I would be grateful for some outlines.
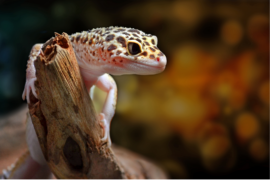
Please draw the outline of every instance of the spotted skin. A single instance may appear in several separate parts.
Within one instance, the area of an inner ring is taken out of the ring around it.
[[[70,37],[73,47],[77,56],[83,62],[88,60],[87,64],[97,64],[98,62],[109,63],[125,63],[124,61],[120,62],[120,58],[114,58],[121,56],[131,60],[135,60],[141,62],[146,60],[152,60],[157,61],[161,56],[165,56],[157,47],[157,37],[149,34],[145,34],[145,33],[139,30],[131,28],[117,27],[110,27],[106,28],[99,28],[86,31],[79,33],[72,34]],[[139,54],[131,56],[127,48],[127,44],[130,42],[134,42],[140,45],[141,51]],[[104,51],[102,55],[97,53],[93,56],[94,51],[99,52],[97,51],[102,47]]]

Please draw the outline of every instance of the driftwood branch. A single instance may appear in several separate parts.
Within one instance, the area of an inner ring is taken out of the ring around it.
[[[82,80],[77,62],[72,46],[66,33],[61,35],[56,33],[56,37],[49,39],[43,46],[41,55],[38,56],[35,62],[37,80],[35,84],[37,90],[38,100],[31,94],[31,102],[29,105],[29,111],[44,155],[51,170],[57,178],[120,178],[167,178],[162,170],[137,155],[117,147],[109,148],[106,143],[102,144],[101,140],[103,133],[98,121],[92,102]]]

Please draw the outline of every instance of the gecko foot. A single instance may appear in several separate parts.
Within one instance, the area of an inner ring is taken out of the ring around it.
[[[26,81],[24,90],[22,96],[22,98],[24,101],[26,96],[27,101],[28,105],[30,102],[30,95],[31,89],[33,94],[37,99],[37,96],[36,91],[34,83],[36,80],[36,78],[30,78],[32,79],[27,79]]]
[[[111,146],[110,131],[110,125],[106,119],[105,120],[105,115],[102,113],[100,113],[99,116],[100,125],[102,128],[104,133],[104,137],[100,140],[102,141],[105,142],[107,141],[108,143],[109,148]]]

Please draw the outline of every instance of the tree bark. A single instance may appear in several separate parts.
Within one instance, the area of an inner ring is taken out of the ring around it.
[[[37,134],[41,148],[51,170],[57,178],[93,178],[97,179],[102,178],[108,178],[106,179],[116,178],[120,179],[125,178],[166,178],[165,173],[159,168],[138,156],[125,150],[114,147],[116,153],[104,143],[99,140],[103,137],[103,133],[98,121],[92,102],[82,80],[76,58],[72,46],[66,33],[60,34],[56,33],[56,36],[45,43],[42,48],[42,52],[37,58],[35,64],[37,80],[34,84],[37,90],[38,100],[31,94],[30,99],[29,110],[35,130]]]

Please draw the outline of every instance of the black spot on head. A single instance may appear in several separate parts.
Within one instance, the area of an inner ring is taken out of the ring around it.
[[[140,55],[147,56],[147,52],[145,51]]]
[[[153,52],[157,51],[153,48],[151,47],[150,47],[148,48]]]
[[[125,38],[124,38],[120,36],[119,38],[118,36],[116,40],[122,45],[122,47],[126,47],[126,42]]]
[[[149,46],[151,45],[147,42],[144,43],[148,46]]]
[[[88,43],[90,46],[93,42],[92,39],[90,39]]]
[[[156,55],[161,56],[165,55],[161,52],[160,52]]]
[[[119,29],[117,29],[113,32],[117,33],[118,32],[125,31],[125,29],[121,28]]]
[[[146,38],[144,37],[141,39],[146,40]]]
[[[110,51],[117,49],[117,48],[118,47],[113,44],[111,44],[108,48],[107,50]]]
[[[119,49],[116,53],[116,55],[119,55],[121,52]]]
[[[135,29],[131,29],[127,31],[132,32],[140,34],[140,31],[139,31]]]
[[[99,40],[99,36],[97,36],[96,40]]]
[[[138,39],[134,39],[137,41],[141,43],[142,41],[141,40],[137,38]]]
[[[160,50],[155,46],[152,47],[155,48],[156,50]]]
[[[111,32],[106,32],[104,33],[100,36],[105,36],[105,35],[110,33]]]
[[[128,56],[129,55],[128,52],[125,52],[124,55]]]
[[[85,44],[88,40],[88,35],[83,41],[82,43]]]
[[[152,53],[149,57],[152,59],[155,59],[155,57]]]
[[[136,34],[131,34],[135,37],[140,37]]]
[[[154,46],[155,44],[155,42],[153,38],[151,41],[151,42]]]
[[[123,34],[130,36],[130,34],[126,32],[123,32]]]
[[[76,40],[77,43],[80,39],[81,35],[77,35]]]
[[[105,38],[105,41],[109,42],[110,41],[114,39],[115,35],[111,34],[109,35]]]

